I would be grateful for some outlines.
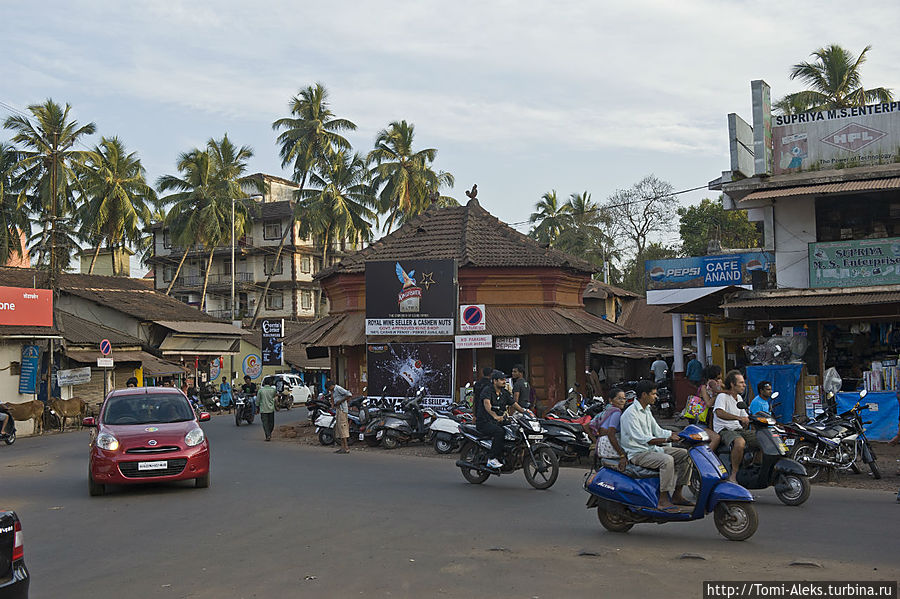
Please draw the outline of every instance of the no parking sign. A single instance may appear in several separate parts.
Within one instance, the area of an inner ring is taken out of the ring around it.
[[[485,305],[481,304],[477,305],[464,305],[460,306],[460,331],[481,331],[485,330]]]

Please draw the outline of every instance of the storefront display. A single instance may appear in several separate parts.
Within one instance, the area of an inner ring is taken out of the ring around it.
[[[900,351],[900,322],[868,322],[853,322],[830,323],[823,326],[824,353],[827,366],[835,366],[842,380],[841,390],[847,392],[864,388],[871,392],[900,390],[900,367],[897,362]]]

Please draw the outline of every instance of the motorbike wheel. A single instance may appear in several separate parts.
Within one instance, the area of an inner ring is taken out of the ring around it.
[[[334,433],[333,429],[324,428],[318,433],[318,437],[320,444],[326,446],[334,444],[335,440]]]
[[[253,412],[251,411],[250,415],[246,420],[248,424],[252,424],[254,420],[255,416]]]
[[[715,524],[720,534],[730,541],[742,541],[748,539],[756,532],[758,525],[758,516],[754,506],[748,502],[720,502],[716,507],[714,513]]]
[[[809,482],[816,480],[820,475],[823,469],[819,466],[805,463],[805,458],[811,458],[814,453],[814,446],[810,443],[804,442],[796,445],[794,447],[789,455],[789,457],[801,463],[806,468]]]
[[[16,433],[14,432],[9,434],[8,434],[3,437],[3,440],[6,445],[11,445],[15,442],[16,438]]]
[[[629,531],[634,526],[634,522],[628,520],[622,517],[607,511],[601,504],[597,508],[597,512],[598,518],[602,526],[607,530],[611,532],[624,533]]]
[[[446,438],[440,437],[436,437],[434,441],[434,447],[436,452],[440,454],[447,454],[451,453],[453,448],[453,444],[452,440]]]
[[[534,456],[534,461],[529,454],[525,458],[523,466],[524,475],[528,483],[537,490],[544,490],[549,488],[556,482],[559,471],[559,462],[555,453],[548,447],[538,447],[533,450]]]
[[[380,440],[378,440],[375,436],[371,435],[370,436],[366,436],[365,439],[366,444],[370,447],[376,447],[380,445]]]
[[[235,422],[236,426],[240,426],[241,422],[241,416],[240,411],[236,410],[235,411]]]
[[[688,486],[695,499],[699,498],[701,487],[701,478],[696,466],[692,466],[690,474],[690,478]]]
[[[794,474],[786,474],[782,476],[784,483],[790,486],[790,490],[785,492],[779,491],[777,487],[775,488],[776,495],[780,501],[786,505],[793,506],[797,506],[806,502],[809,497],[811,488],[811,484],[808,478]]]
[[[391,450],[398,448],[400,444],[398,437],[394,434],[385,432],[382,438],[381,442],[382,446],[386,449]]]
[[[479,460],[484,462],[484,449],[472,442],[468,442],[463,448],[461,452],[461,460],[472,463],[478,463]],[[480,484],[486,481],[490,475],[489,473],[468,468],[460,467],[461,471],[464,478],[471,484]]]
[[[881,479],[881,475],[880,470],[875,460],[873,460],[869,465],[873,478],[877,480]]]

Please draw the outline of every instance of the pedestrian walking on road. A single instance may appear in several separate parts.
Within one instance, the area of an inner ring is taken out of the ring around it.
[[[326,382],[326,388],[331,395],[333,404],[335,411],[335,426],[334,433],[336,438],[340,440],[341,446],[335,453],[345,454],[349,453],[348,443],[349,433],[349,423],[348,418],[349,410],[348,401],[352,395],[349,391],[330,380]]]
[[[257,390],[257,399],[259,406],[260,418],[265,436],[265,441],[271,441],[271,437],[274,427],[275,403],[276,389],[270,384],[264,384]]]

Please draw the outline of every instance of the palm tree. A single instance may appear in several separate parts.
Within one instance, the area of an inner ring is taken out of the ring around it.
[[[26,214],[19,206],[19,190],[20,182],[18,177],[17,168],[20,158],[15,148],[8,144],[0,142],[0,264],[7,264],[10,259],[15,256],[20,258],[24,256],[25,250],[22,243],[22,232],[30,232],[30,224]]]
[[[315,86],[309,86],[292,99],[290,105],[291,116],[277,120],[272,124],[273,130],[281,131],[277,138],[282,160],[282,167],[291,166],[293,170],[293,180],[299,183],[299,188],[294,194],[297,199],[303,198],[306,183],[309,176],[319,170],[333,151],[350,149],[351,144],[340,132],[356,130],[356,124],[346,119],[336,118],[328,103],[328,92],[322,83],[316,83]],[[273,263],[278,264],[289,233],[294,230],[297,218],[304,216],[295,209],[289,226],[284,229]],[[274,270],[267,274],[262,295],[251,322],[251,329],[255,324],[271,283]]]
[[[159,192],[176,191],[162,199],[173,203],[165,222],[172,232],[174,244],[185,248],[174,277],[166,292],[170,293],[192,245],[201,244],[209,251],[199,309],[204,310],[209,274],[216,247],[223,245],[230,239],[232,199],[242,199],[248,197],[246,190],[261,190],[261,183],[256,179],[242,175],[247,169],[246,160],[254,154],[248,146],[238,148],[231,143],[226,134],[222,140],[209,139],[206,150],[195,149],[179,156],[178,169],[182,176],[164,175],[157,180]],[[245,202],[234,202],[236,235],[242,235],[248,222],[248,210]]]
[[[789,78],[802,80],[809,89],[791,94],[776,102],[775,107],[783,111],[800,112],[825,110],[858,106],[864,106],[868,102],[892,102],[892,94],[890,89],[882,87],[866,89],[861,84],[860,66],[865,62],[867,52],[871,49],[871,45],[865,47],[859,55],[854,57],[850,51],[836,44],[832,44],[814,51],[811,55],[818,59],[813,62],[803,62],[793,65]]]
[[[135,152],[128,153],[123,143],[117,137],[103,139],[88,155],[85,164],[77,167],[86,201],[81,208],[83,232],[97,245],[87,274],[92,274],[103,240],[112,251],[113,273],[118,275],[119,269],[116,264],[116,249],[123,248],[127,245],[140,243],[143,228],[150,222],[151,214],[149,206],[155,201],[155,192],[146,182],[144,169]]]
[[[569,226],[571,205],[567,203],[560,205],[556,190],[552,190],[543,194],[540,201],[536,203],[534,212],[529,216],[529,222],[537,224],[529,234],[541,244],[552,245],[563,230]]]
[[[440,205],[449,205],[457,203],[452,198],[440,195],[440,189],[446,186],[452,188],[455,182],[453,175],[443,171],[434,171],[431,165],[438,151],[433,147],[413,152],[414,126],[404,120],[390,123],[389,127],[380,131],[377,136],[374,149],[368,154],[368,162],[375,165],[372,170],[375,189],[379,189],[377,208],[380,214],[389,214],[383,231],[390,231],[396,223],[402,224],[425,211],[433,203]]]
[[[306,190],[297,211],[304,215],[298,233],[303,237],[313,236],[322,244],[322,266],[326,266],[328,249],[333,240],[351,238],[359,242],[369,241],[373,238],[370,221],[377,217],[371,207],[376,201],[369,180],[369,173],[365,162],[358,154],[340,151],[332,155],[323,169],[322,175],[313,173],[310,181],[316,188]],[[321,303],[321,289],[318,289],[315,309],[317,314]]]
[[[11,116],[5,121],[4,127],[15,132],[12,142],[20,146],[20,157],[17,168],[21,175],[23,184],[19,196],[19,205],[27,205],[31,213],[48,215],[43,221],[44,233],[42,239],[49,240],[49,251],[43,243],[41,252],[49,254],[49,265],[51,281],[61,269],[60,264],[67,265],[70,249],[62,239],[58,245],[58,219],[74,214],[74,196],[72,188],[78,185],[74,167],[85,160],[87,153],[73,148],[85,135],[93,134],[96,128],[93,123],[82,125],[70,118],[71,105],[66,104],[64,108],[49,98],[42,104],[29,105],[28,109],[33,117]]]
[[[620,251],[616,248],[610,233],[611,219],[607,212],[591,199],[591,194],[586,191],[580,194],[572,193],[564,205],[567,221],[552,245],[556,248],[581,258],[598,266],[620,257]]]

